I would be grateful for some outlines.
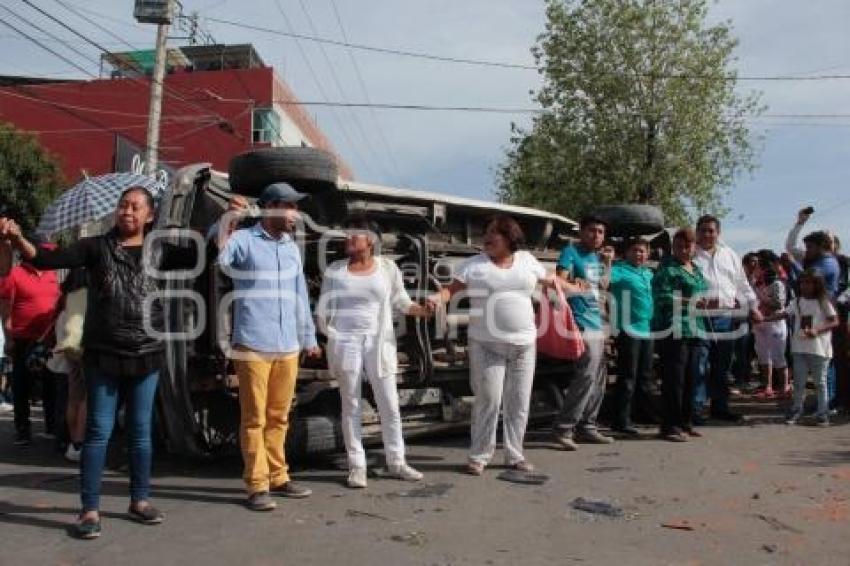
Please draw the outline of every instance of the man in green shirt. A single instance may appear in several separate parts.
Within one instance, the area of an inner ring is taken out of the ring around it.
[[[652,282],[653,272],[645,266],[649,256],[649,242],[642,239],[634,239],[625,242],[625,260],[616,261],[611,270],[609,288],[612,304],[612,325],[615,331],[618,357],[618,377],[615,390],[615,413],[613,429],[623,434],[635,436],[640,433],[631,423],[632,399],[637,395],[637,402],[647,416],[655,416],[652,393],[654,343],[651,337],[651,325],[653,314]]]

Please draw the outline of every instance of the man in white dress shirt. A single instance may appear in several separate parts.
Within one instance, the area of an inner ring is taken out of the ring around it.
[[[694,416],[700,417],[708,396],[711,400],[710,418],[739,423],[742,417],[730,411],[728,402],[729,394],[728,376],[733,362],[735,339],[743,329],[739,329],[739,322],[747,317],[754,322],[761,322],[762,316],[758,310],[758,300],[749,282],[738,254],[720,240],[721,224],[715,216],[704,215],[697,222],[697,249],[694,261],[698,265],[709,285],[706,306],[709,315],[706,319],[709,334],[700,342],[696,358],[694,396]]]

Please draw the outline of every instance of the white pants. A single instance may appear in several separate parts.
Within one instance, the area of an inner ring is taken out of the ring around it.
[[[753,327],[753,332],[755,340],[755,348],[760,366],[771,366],[775,369],[783,369],[787,367],[786,354],[787,339],[788,333],[786,324],[784,320],[758,324]]]
[[[529,415],[529,410],[536,360],[536,344],[520,345],[469,340],[469,358],[471,387],[475,396],[472,414],[470,461],[486,465],[492,458],[495,451],[498,420],[501,406],[503,414],[503,430],[506,465],[512,465],[524,460],[522,451],[523,441]]]
[[[368,379],[372,388],[380,419],[387,466],[397,466],[405,463],[405,452],[395,375],[378,375],[377,366],[380,349],[375,336],[363,335],[347,335],[341,337],[337,336],[328,343],[328,357],[329,365],[339,384],[342,408],[342,429],[348,457],[349,468],[366,468],[366,457],[362,442],[362,424],[361,403],[363,375]]]

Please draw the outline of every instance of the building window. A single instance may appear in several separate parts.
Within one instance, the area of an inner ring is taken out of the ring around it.
[[[281,137],[280,118],[274,109],[267,108],[254,109],[253,115],[252,138],[254,143],[269,143],[273,145],[283,145],[284,143]]]

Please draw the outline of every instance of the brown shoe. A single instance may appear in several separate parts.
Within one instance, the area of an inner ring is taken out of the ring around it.
[[[660,433],[660,438],[671,442],[687,442],[688,438],[682,431],[674,430]]]
[[[511,469],[525,473],[531,473],[535,471],[535,466],[526,460],[522,460],[510,466]]]
[[[271,493],[285,497],[298,499],[301,498],[306,498],[312,495],[312,490],[302,486],[290,480],[281,485],[272,487],[271,489]]]
[[[555,432],[553,435],[553,440],[559,449],[567,451],[576,451],[580,448],[573,438],[572,433],[562,432]]]
[[[480,476],[484,473],[485,465],[482,463],[474,461],[469,461],[466,466],[465,471],[467,474],[475,476]]]

